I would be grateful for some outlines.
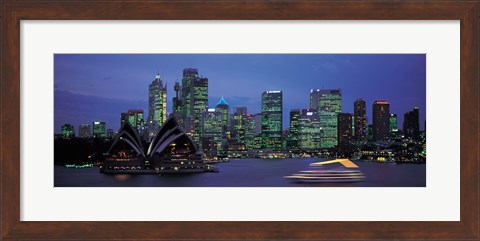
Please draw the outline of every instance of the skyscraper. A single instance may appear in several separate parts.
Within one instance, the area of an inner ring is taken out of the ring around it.
[[[255,148],[255,144],[254,140],[257,135],[256,132],[256,126],[262,124],[259,122],[260,123],[256,123],[256,121],[254,117],[254,115],[249,114],[245,114],[245,146],[247,150],[253,149]]]
[[[354,135],[357,140],[366,140],[367,134],[367,127],[366,106],[366,102],[362,99],[358,98],[354,103]]]
[[[352,114],[348,113],[338,113],[338,134],[337,132],[338,138],[338,146],[343,147],[347,147],[351,144],[352,134]]]
[[[161,79],[158,73],[155,78],[149,86],[149,115],[148,120],[156,121],[159,126],[160,126],[166,121],[167,117],[167,102],[166,98],[167,94],[166,84],[164,87]]]
[[[144,126],[144,116],[142,108],[137,110],[128,110],[128,121],[131,126],[137,129],[137,131],[141,132],[143,130]]]
[[[201,127],[201,143],[202,148],[206,154],[212,157],[217,157],[219,153],[223,149],[222,146],[223,127],[222,118],[222,114],[216,111],[212,108],[206,111],[202,114]]]
[[[292,109],[290,112],[290,119],[289,132],[289,136],[288,147],[291,149],[297,149],[298,147],[298,138],[299,124],[298,122],[300,114],[300,110],[298,109]]]
[[[419,111],[418,107],[414,107],[414,109],[404,114],[404,118],[403,129],[405,137],[405,138],[409,139],[418,140],[420,136],[419,121]]]
[[[101,122],[95,121],[92,126],[93,126],[93,137],[96,138],[102,138],[102,139],[106,137],[106,124],[105,122]]]
[[[63,138],[71,138],[75,137],[75,131],[73,125],[69,124],[65,124],[61,126],[61,134]]]
[[[247,125],[246,127],[246,113],[245,115],[242,109],[236,109],[235,113],[233,115],[233,131],[232,135],[235,139],[236,142],[240,144],[245,144],[245,138]]]
[[[225,138],[229,135],[230,121],[229,122],[230,116],[230,109],[228,104],[224,98],[222,97],[217,104],[215,110],[216,112],[220,113],[221,117],[221,122],[223,133],[223,137]]]
[[[394,132],[398,130],[397,123],[397,115],[395,114],[390,114],[389,120],[390,132]]]
[[[181,96],[182,110],[182,114],[186,117],[190,117],[191,120],[193,120],[193,129],[191,130],[194,140],[198,145],[200,141],[200,127],[201,115],[207,110],[208,106],[208,78],[198,76],[198,70],[193,68],[187,68],[183,70],[182,87]],[[187,119],[185,124],[187,126]]]
[[[275,150],[279,150],[282,149],[282,132],[283,128],[282,123],[283,118],[282,114],[283,96],[283,91],[266,91],[262,93],[262,137],[263,147]]]
[[[91,136],[91,126],[88,124],[81,124],[79,127],[79,132],[80,138],[90,138]]]
[[[331,148],[337,146],[337,133],[338,121],[337,116],[342,110],[341,93],[341,89],[332,89],[330,90],[317,90],[311,92],[311,103],[314,107],[318,105],[318,108],[317,112],[319,116],[320,126],[322,135],[321,142],[321,148]],[[314,102],[318,99],[318,104]]]
[[[388,101],[380,100],[382,101],[379,100],[375,101],[372,107],[372,113],[373,113],[372,117],[373,121],[373,140],[376,141],[384,141],[388,140],[390,131],[390,120],[389,122],[390,114],[390,108],[389,110],[390,105]]]
[[[316,110],[310,109],[302,109],[298,118],[298,145],[299,149],[304,150],[309,150],[313,151],[321,148],[321,133],[319,117]]]

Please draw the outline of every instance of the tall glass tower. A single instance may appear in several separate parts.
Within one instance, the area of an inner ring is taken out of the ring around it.
[[[201,144],[203,150],[208,156],[213,157],[217,157],[222,150],[222,138],[223,134],[222,115],[221,113],[216,111],[212,108],[213,109],[209,109],[202,114],[202,121],[201,130],[202,136],[201,140],[202,146]]]
[[[162,81],[159,74],[157,74],[156,77],[149,86],[149,121],[153,121],[157,122],[158,126],[160,126],[166,121],[167,117],[167,99],[166,101],[167,94],[167,90],[166,86],[167,85],[163,86]]]
[[[414,107],[414,109],[404,114],[404,118],[403,129],[405,136],[405,138],[410,139],[418,140],[420,136],[419,121],[419,111],[418,107]]]
[[[354,135],[356,140],[366,140],[367,134],[367,126],[366,107],[366,103],[364,100],[359,98],[355,100],[354,105]]]
[[[299,123],[300,109],[292,109],[290,112],[290,119],[289,134],[289,138],[288,145],[289,149],[297,149],[298,147],[298,141],[299,127]]]
[[[228,134],[230,126],[229,119],[230,114],[230,109],[228,104],[224,98],[222,97],[217,104],[215,108],[215,111],[219,113],[220,113],[221,117],[222,133],[222,135],[225,139],[228,135]]]
[[[181,95],[182,101],[182,114],[187,118],[193,121],[193,127],[191,131],[194,141],[199,145],[201,137],[200,129],[202,113],[208,110],[208,78],[202,77],[198,75],[198,70],[194,68],[187,68],[183,70],[182,87]],[[187,130],[190,128],[184,128]]]
[[[266,91],[262,93],[262,122],[262,137],[263,147],[275,150],[281,150],[283,146],[282,138],[283,122],[282,123],[283,115],[282,109],[283,101],[283,91]]]
[[[75,131],[73,125],[69,124],[65,124],[61,126],[61,133],[62,137],[66,138],[70,138],[75,137]]]
[[[93,132],[93,137],[96,138],[106,138],[106,123],[104,122],[95,121],[92,126]]]
[[[321,139],[320,124],[318,114],[317,116],[316,110],[310,109],[303,109],[300,114],[298,118],[298,147],[302,150],[308,150],[312,151],[320,149]]]
[[[143,110],[141,109],[137,110],[128,110],[128,121],[131,126],[135,128],[136,128],[139,133],[143,130],[144,126],[144,117]]]
[[[328,89],[324,90],[311,90],[311,106],[314,107],[318,106],[317,112],[319,117],[321,133],[321,141],[320,148],[331,148],[337,146],[337,134],[338,122],[337,115],[342,111],[341,90],[339,89]],[[314,102],[317,101],[318,103]]]
[[[387,141],[389,137],[390,131],[390,103],[387,101],[382,100],[380,100],[375,101],[372,108],[373,112],[372,114],[373,124],[373,137],[374,141]]]

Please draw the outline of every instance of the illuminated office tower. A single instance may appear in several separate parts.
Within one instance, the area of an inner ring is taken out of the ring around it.
[[[81,124],[79,127],[79,132],[80,138],[90,138],[91,136],[91,126],[88,124]]]
[[[404,119],[403,128],[404,134],[406,139],[418,140],[420,138],[419,119],[419,111],[418,107],[414,107],[414,109],[404,114]]]
[[[261,125],[261,121],[257,123],[255,117],[254,119],[254,115],[249,114],[245,114],[245,146],[247,150],[255,149],[255,144],[254,140],[257,135],[256,131],[256,127],[257,125]]]
[[[348,113],[338,113],[338,134],[337,132],[338,140],[338,146],[343,147],[348,147],[351,143],[353,131],[352,124],[352,114]]]
[[[166,121],[167,117],[167,99],[166,101],[167,93],[167,85],[163,86],[163,84],[159,74],[157,74],[155,78],[149,86],[149,116],[148,120],[155,121],[157,122],[158,126],[160,126]]]
[[[319,117],[316,110],[312,109],[302,109],[298,118],[298,148],[301,150],[308,150],[312,151],[317,150],[321,148],[321,133]]]
[[[341,93],[340,89],[334,89],[330,90],[316,90],[311,92],[311,103],[313,100],[313,106],[318,106],[317,112],[319,117],[320,122],[321,134],[321,148],[331,148],[337,146],[337,131],[338,123],[337,116],[342,110]],[[319,102],[315,105],[315,100]]]
[[[262,93],[262,136],[263,147],[266,148],[276,150],[282,150],[282,135],[283,125],[282,120],[283,91],[266,91]]]
[[[311,89],[310,98],[310,109],[317,110],[319,106],[318,105],[319,99],[321,94],[321,90],[319,89]]]
[[[372,108],[373,138],[374,141],[384,141],[388,140],[390,131],[390,105],[388,101],[377,101],[379,100],[375,101]]]
[[[223,126],[222,119],[222,113],[216,111],[212,108],[206,111],[202,114],[201,123],[201,146],[203,150],[208,156],[215,157],[222,151]]]
[[[290,149],[298,149],[298,138],[299,124],[298,122],[300,114],[301,111],[298,109],[292,109],[290,112],[290,116],[289,135],[289,140],[287,145],[289,148]]]
[[[244,114],[244,109],[236,109],[235,113],[233,115],[233,131],[234,133],[232,135],[236,142],[240,144],[245,144],[246,136],[247,123],[246,118],[246,114]]]
[[[128,121],[131,126],[137,129],[137,131],[142,132],[144,128],[144,117],[143,110],[139,109],[137,110],[128,110]]]
[[[99,138],[104,139],[106,136],[106,124],[105,122],[101,122],[95,121],[92,126],[93,126],[93,137],[95,138]]]
[[[355,139],[360,140],[366,140],[367,138],[367,127],[366,106],[366,102],[362,99],[356,99],[354,103],[354,133]]]
[[[61,126],[61,134],[63,138],[71,138],[75,137],[75,131],[73,125],[69,124],[65,124]]]
[[[198,75],[198,70],[193,68],[187,68],[183,70],[181,98],[182,108],[182,114],[186,118],[185,125],[193,124],[193,127],[190,133],[193,137],[194,140],[198,145],[200,141],[200,125],[202,113],[207,112],[208,104],[208,78],[202,77]],[[186,117],[190,117],[188,121]],[[186,131],[189,128],[185,128]],[[194,123],[189,123],[192,121]]]
[[[253,116],[255,124],[255,134],[257,135],[261,135],[262,131],[262,113],[256,113],[258,114],[254,114]]]
[[[397,123],[397,115],[395,114],[390,114],[389,120],[390,132],[394,132],[398,130]]]
[[[219,101],[216,106],[215,111],[220,113],[221,115],[221,120],[223,132],[223,137],[226,138],[229,134],[230,122],[229,117],[230,119],[230,109],[228,104],[224,98],[222,97]]]

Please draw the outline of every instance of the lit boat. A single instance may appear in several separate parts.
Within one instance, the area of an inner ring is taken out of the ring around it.
[[[310,170],[306,170],[299,173],[283,177],[289,179],[293,182],[302,182],[317,183],[326,182],[330,183],[335,182],[356,182],[363,181],[365,178],[364,174],[359,170],[331,170],[315,169]]]

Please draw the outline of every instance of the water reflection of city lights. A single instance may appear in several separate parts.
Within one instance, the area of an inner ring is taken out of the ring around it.
[[[130,179],[131,177],[131,175],[123,174],[119,174],[114,176],[116,180],[121,181],[125,181]]]

